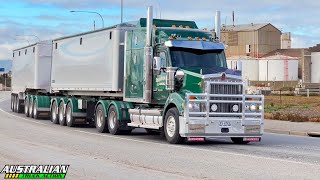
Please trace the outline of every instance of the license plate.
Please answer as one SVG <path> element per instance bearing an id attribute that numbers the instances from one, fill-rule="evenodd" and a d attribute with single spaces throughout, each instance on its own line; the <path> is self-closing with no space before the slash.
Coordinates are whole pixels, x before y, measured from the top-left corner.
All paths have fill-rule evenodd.
<path id="1" fill-rule="evenodd" d="M 256 142 L 260 142 L 261 138 L 260 140 L 260 137 L 244 137 L 243 140 L 244 141 Z"/>
<path id="2" fill-rule="evenodd" d="M 190 142 L 204 142 L 205 140 L 205 138 L 203 137 L 189 137 L 186 139 Z"/>
<path id="3" fill-rule="evenodd" d="M 231 122 L 229 121 L 220 121 L 219 124 L 220 127 L 231 127 Z"/>

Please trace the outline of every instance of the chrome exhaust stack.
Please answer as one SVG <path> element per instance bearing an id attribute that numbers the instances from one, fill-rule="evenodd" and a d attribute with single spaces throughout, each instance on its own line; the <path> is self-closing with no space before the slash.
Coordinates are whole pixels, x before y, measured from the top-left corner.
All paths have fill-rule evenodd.
<path id="1" fill-rule="evenodd" d="M 221 20 L 220 13 L 221 15 L 220 11 L 216 11 L 215 22 L 215 32 L 217 41 L 218 41 L 222 40 L 220 39 L 221 33 Z"/>
<path id="2" fill-rule="evenodd" d="M 149 6 L 147 11 L 146 36 L 146 44 L 144 50 L 144 75 L 143 94 L 143 102 L 146 103 L 151 103 L 152 82 L 152 64 L 153 56 L 152 39 L 152 35 L 153 15 L 153 10 L 152 6 Z"/>

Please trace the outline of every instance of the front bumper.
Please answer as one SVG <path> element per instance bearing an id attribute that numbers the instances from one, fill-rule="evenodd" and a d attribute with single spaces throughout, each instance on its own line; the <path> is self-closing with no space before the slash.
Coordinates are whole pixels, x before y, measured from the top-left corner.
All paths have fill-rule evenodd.
<path id="1" fill-rule="evenodd" d="M 243 94 L 237 95 L 215 94 L 195 94 L 187 93 L 186 96 L 184 116 L 179 116 L 179 132 L 182 137 L 261 137 L 263 133 L 264 129 L 264 95 L 247 95 Z M 237 113 L 227 112 L 221 113 L 211 112 L 210 107 L 210 103 L 214 103 L 216 100 L 208 100 L 211 96 L 218 97 L 238 97 L 242 99 L 241 101 L 237 102 L 233 101 L 228 102 L 227 100 L 223 103 L 242 103 L 242 109 L 241 113 Z M 202 112 L 189 112 L 188 106 L 190 102 L 201 103 L 205 106 L 206 111 Z M 244 107 L 251 104 L 257 104 L 262 106 L 262 110 L 258 112 L 251 112 Z M 197 97 L 193 99 L 190 99 L 190 96 Z"/>
<path id="2" fill-rule="evenodd" d="M 247 120 L 227 118 L 211 118 L 207 119 L 205 118 L 186 118 L 180 115 L 179 120 L 179 132 L 182 137 L 261 137 L 263 133 L 263 122 L 260 120 L 253 120 L 247 119 Z M 221 126 L 219 122 L 230 122 L 230 126 Z"/>

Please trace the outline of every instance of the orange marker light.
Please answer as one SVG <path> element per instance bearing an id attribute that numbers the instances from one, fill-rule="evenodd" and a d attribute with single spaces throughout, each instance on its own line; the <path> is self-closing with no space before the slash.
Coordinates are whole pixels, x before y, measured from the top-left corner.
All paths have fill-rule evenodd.
<path id="1" fill-rule="evenodd" d="M 191 100 L 196 98 L 193 96 L 189 96 L 189 100 L 190 98 Z"/>

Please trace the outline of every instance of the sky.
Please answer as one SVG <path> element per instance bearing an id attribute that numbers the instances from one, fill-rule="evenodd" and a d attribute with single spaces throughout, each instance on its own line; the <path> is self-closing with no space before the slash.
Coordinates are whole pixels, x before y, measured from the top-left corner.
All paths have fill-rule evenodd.
<path id="1" fill-rule="evenodd" d="M 146 7 L 150 5 L 154 6 L 154 16 L 158 18 L 167 19 L 192 20 L 196 22 L 200 28 L 214 28 L 214 17 L 216 10 L 221 10 L 221 20 L 223 24 L 232 24 L 232 11 L 235 11 L 235 24 L 264 23 L 271 23 L 283 32 L 292 32 L 292 48 L 303 48 L 313 46 L 320 43 L 320 1 L 312 0 L 205 0 L 123 0 L 124 10 L 124 22 L 129 21 L 135 21 L 142 17 L 146 17 Z M 96 28 L 102 28 L 102 20 L 97 14 L 83 13 L 71 13 L 72 10 L 88 11 L 92 11 L 100 13 L 104 20 L 105 27 L 120 23 L 120 0 L 0 0 L 0 60 L 7 60 L 12 58 L 12 50 L 36 42 L 38 38 L 42 41 L 93 30 L 95 21 Z M 32 35 L 30 36 L 20 36 L 22 35 Z"/>

